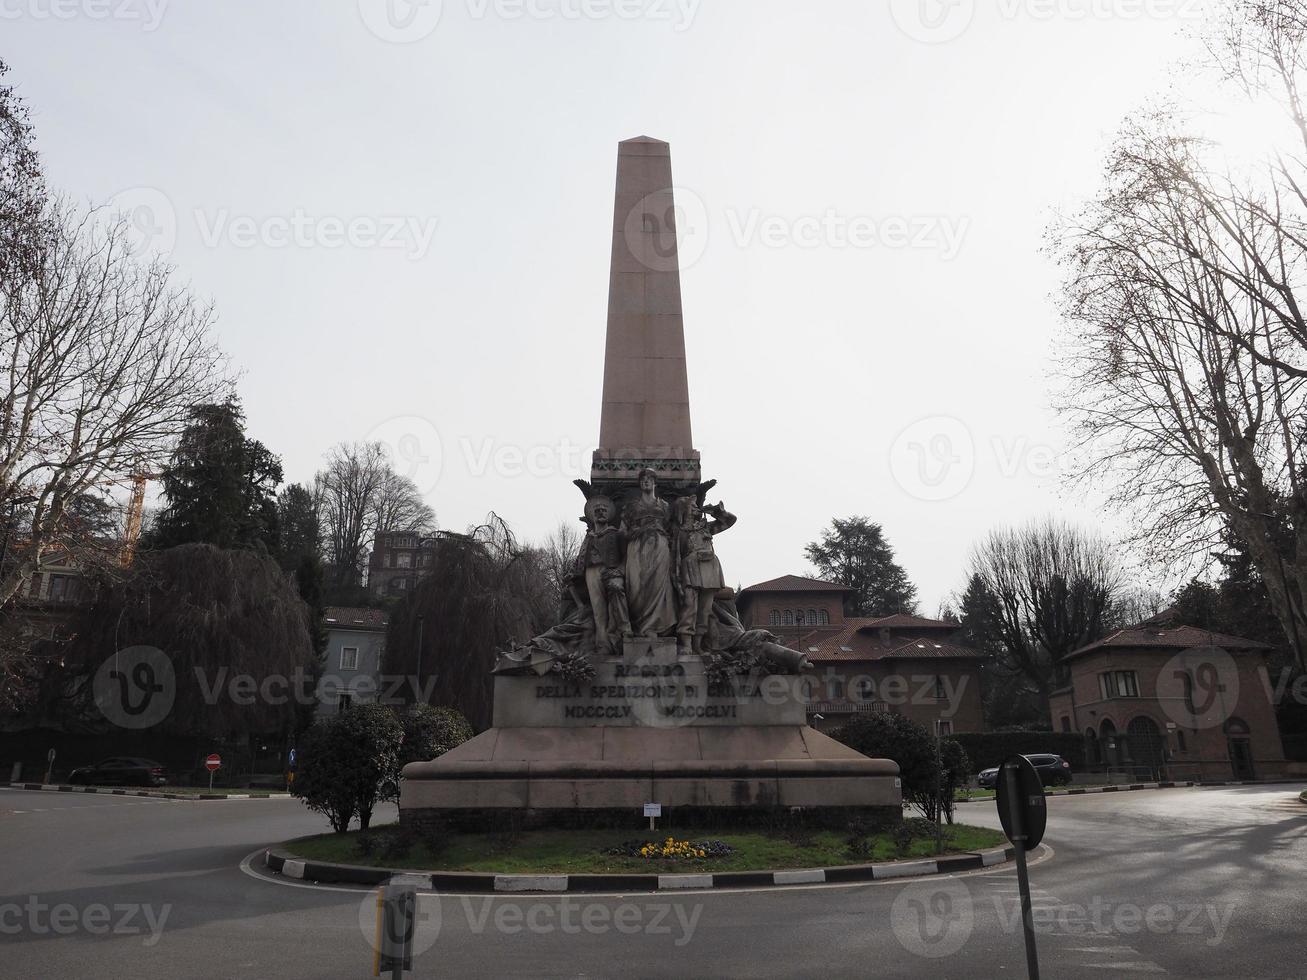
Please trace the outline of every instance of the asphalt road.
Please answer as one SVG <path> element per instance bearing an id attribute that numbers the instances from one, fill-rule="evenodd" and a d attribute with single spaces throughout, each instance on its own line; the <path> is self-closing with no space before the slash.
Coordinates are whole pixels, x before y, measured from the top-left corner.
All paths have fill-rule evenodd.
<path id="1" fill-rule="evenodd" d="M 269 879 L 240 864 L 263 845 L 326 828 L 294 800 L 176 802 L 0 789 L 0 977 L 204 977 L 349 978 L 370 976 L 372 894 Z M 422 898 L 416 977 L 667 977 L 682 980 L 705 977 L 1025 977 L 1014 870 L 863 885 L 664 895 L 489 898 L 448 896 Z M 1295 799 L 1303 787 L 1271 786 L 1156 791 L 1051 799 L 1046 853 L 1032 867 L 1040 961 L 1045 977 L 1307 978 L 1307 807 Z M 997 826 L 992 802 L 960 806 L 963 822 Z"/>

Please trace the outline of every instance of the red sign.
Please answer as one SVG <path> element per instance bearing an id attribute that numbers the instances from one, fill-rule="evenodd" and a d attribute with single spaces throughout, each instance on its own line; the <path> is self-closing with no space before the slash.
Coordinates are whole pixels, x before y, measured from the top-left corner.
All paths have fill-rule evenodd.
<path id="1" fill-rule="evenodd" d="M 211 772 L 218 770 L 221 766 L 221 759 L 219 755 L 215 753 L 208 756 L 204 763 L 207 770 Z"/>

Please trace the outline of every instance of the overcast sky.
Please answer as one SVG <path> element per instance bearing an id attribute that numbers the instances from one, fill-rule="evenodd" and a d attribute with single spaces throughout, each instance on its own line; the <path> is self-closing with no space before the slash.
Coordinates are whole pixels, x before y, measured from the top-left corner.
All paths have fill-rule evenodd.
<path id="1" fill-rule="evenodd" d="M 1122 117 L 1163 84 L 1198 6 L 1193 0 L 894 0 L 860 4 L 823 0 L 501 0 L 387 1 L 0 0 L 0 53 L 32 109 L 47 171 L 56 188 L 137 210 L 147 247 L 167 250 L 197 291 L 216 302 L 220 341 L 244 372 L 240 385 L 250 432 L 283 457 L 288 481 L 309 480 L 332 443 L 378 437 L 394 445 L 447 528 L 461 529 L 494 509 L 529 539 L 579 515 L 581 499 L 570 480 L 585 475 L 598 433 L 616 142 L 642 133 L 669 141 L 686 221 L 683 284 L 694 433 L 704 469 L 741 523 L 717 542 L 729 582 L 744 584 L 807 568 L 802 549 L 834 515 L 865 514 L 882 524 L 930 612 L 959 585 L 970 544 L 992 526 L 1050 513 L 1112 529 L 1090 500 L 1062 487 L 1056 458 L 1065 440 L 1048 406 L 1056 276 L 1039 247 L 1050 214 L 1096 189 L 1104 147 Z"/>

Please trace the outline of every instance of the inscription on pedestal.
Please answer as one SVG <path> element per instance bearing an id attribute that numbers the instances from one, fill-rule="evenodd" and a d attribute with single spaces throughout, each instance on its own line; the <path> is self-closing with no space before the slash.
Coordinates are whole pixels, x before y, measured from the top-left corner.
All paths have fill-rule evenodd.
<path id="1" fill-rule="evenodd" d="M 773 676 L 757 679 L 740 677 L 727 684 L 709 684 L 700 658 L 688 658 L 672 663 L 635 663 L 608 661 L 596 664 L 596 677 L 586 681 L 567 681 L 548 675 L 543 678 L 502 676 L 495 678 L 494 727 L 563 727 L 600 725 L 670 727 L 689 725 L 803 725 L 806 721 L 805 700 L 797 677 Z"/>

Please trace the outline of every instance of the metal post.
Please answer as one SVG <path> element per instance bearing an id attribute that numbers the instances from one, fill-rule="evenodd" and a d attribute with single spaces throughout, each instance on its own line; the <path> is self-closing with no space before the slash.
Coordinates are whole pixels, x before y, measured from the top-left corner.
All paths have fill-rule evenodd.
<path id="1" fill-rule="evenodd" d="M 942 820 L 943 816 L 944 796 L 944 780 L 941 736 L 940 731 L 941 727 L 939 719 L 935 720 L 935 742 L 937 767 L 935 821 L 936 825 L 937 854 L 943 854 L 944 848 Z"/>
<path id="2" fill-rule="evenodd" d="M 1004 765 L 1003 776 L 1006 782 L 1007 797 L 1010 802 L 1010 814 L 1013 829 L 1012 840 L 1015 847 L 1023 929 L 1029 980 L 1040 980 L 1033 922 L 1032 904 L 1026 858 L 1025 842 L 1027 837 L 1021 818 L 1021 811 L 1017 802 L 1019 791 L 1017 769 Z"/>
<path id="3" fill-rule="evenodd" d="M 420 697 L 424 699 L 425 690 L 422 684 L 422 665 L 424 630 L 424 616 L 420 615 L 417 620 L 418 628 L 417 654 L 415 680 L 416 680 L 415 701 L 416 703 Z"/>

